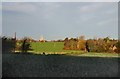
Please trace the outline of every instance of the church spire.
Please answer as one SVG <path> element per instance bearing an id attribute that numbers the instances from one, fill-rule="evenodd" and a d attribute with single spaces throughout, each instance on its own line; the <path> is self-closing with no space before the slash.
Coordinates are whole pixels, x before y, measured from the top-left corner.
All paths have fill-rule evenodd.
<path id="1" fill-rule="evenodd" d="M 13 39 L 17 40 L 16 39 L 16 33 L 15 31 Z"/>

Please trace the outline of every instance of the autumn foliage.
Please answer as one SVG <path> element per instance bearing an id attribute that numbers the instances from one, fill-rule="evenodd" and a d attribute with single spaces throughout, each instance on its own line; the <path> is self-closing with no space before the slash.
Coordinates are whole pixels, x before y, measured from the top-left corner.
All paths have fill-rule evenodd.
<path id="1" fill-rule="evenodd" d="M 84 36 L 82 36 L 78 38 L 69 38 L 71 39 L 65 38 L 64 43 L 64 49 L 67 50 L 83 50 L 89 52 L 104 52 L 115 53 L 119 53 L 120 49 L 120 42 L 116 41 L 118 40 L 110 39 L 109 37 L 96 39 L 89 39 L 85 40 Z"/>

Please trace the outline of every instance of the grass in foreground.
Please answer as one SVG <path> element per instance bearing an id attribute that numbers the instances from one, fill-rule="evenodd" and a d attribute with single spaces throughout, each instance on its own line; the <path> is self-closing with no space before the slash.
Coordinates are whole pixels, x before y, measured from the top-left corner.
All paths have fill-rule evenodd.
<path id="1" fill-rule="evenodd" d="M 70 55 L 76 56 L 80 56 L 93 57 L 120 57 L 120 54 L 114 53 L 99 53 L 93 52 L 95 53 L 92 52 L 88 52 L 90 53 L 77 54 L 78 55 L 74 54 L 72 54 Z"/>

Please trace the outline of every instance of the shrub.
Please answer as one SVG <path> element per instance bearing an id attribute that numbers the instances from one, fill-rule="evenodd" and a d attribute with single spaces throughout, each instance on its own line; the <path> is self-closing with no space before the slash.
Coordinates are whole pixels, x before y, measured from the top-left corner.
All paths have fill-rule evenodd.
<path id="1" fill-rule="evenodd" d="M 20 51 L 21 50 L 22 42 L 23 41 L 17 41 L 16 44 L 16 48 L 15 49 L 16 51 Z"/>
<path id="2" fill-rule="evenodd" d="M 95 44 L 94 40 L 90 39 L 86 41 L 86 48 L 88 52 L 92 52 L 96 51 L 95 47 L 96 49 Z"/>
<path id="3" fill-rule="evenodd" d="M 120 53 L 120 41 L 119 41 L 114 45 L 118 48 L 114 51 L 117 53 Z"/>
<path id="4" fill-rule="evenodd" d="M 86 48 L 86 44 L 85 46 L 86 42 L 87 41 L 79 39 L 78 42 L 77 49 L 81 50 L 85 50 Z"/>
<path id="5" fill-rule="evenodd" d="M 65 38 L 64 43 L 64 48 L 65 50 L 69 50 L 70 49 L 70 45 L 69 40 L 68 38 Z"/>
<path id="6" fill-rule="evenodd" d="M 76 50 L 77 48 L 77 40 L 73 38 L 72 38 L 69 40 L 70 46 L 69 48 L 72 50 Z"/>
<path id="7" fill-rule="evenodd" d="M 91 40 L 87 40 L 86 47 L 86 48 L 88 51 L 89 52 L 105 52 L 106 50 L 106 45 L 107 45 L 103 39 L 94 40 L 90 39 Z"/>
<path id="8" fill-rule="evenodd" d="M 4 37 L 6 36 L 2 37 L 2 51 L 10 52 L 14 52 L 15 51 L 16 41 L 15 39 L 6 37 Z"/>
<path id="9" fill-rule="evenodd" d="M 24 52 L 26 52 L 31 49 L 29 48 L 31 47 L 29 42 L 27 42 L 27 38 L 24 38 L 21 46 L 21 51 Z"/>

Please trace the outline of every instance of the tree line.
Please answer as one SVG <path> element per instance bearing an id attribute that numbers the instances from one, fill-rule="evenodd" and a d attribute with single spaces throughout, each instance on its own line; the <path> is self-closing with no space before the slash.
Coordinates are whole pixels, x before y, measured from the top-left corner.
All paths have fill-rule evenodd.
<path id="1" fill-rule="evenodd" d="M 29 44 L 29 39 L 25 37 L 19 41 L 14 38 L 8 37 L 2 36 L 4 37 L 0 37 L 1 40 L 2 38 L 2 52 L 7 53 L 11 52 L 9 53 L 14 52 L 17 50 L 23 52 L 23 53 L 29 51 L 27 50 L 32 50 L 31 47 L 30 42 Z"/>
<path id="2" fill-rule="evenodd" d="M 81 36 L 78 38 L 69 38 L 71 39 L 65 38 L 65 39 L 61 41 L 62 40 L 57 40 L 60 42 L 64 42 L 64 48 L 62 49 L 67 50 L 82 50 L 86 52 L 105 52 L 116 53 L 120 53 L 120 41 L 118 40 L 110 39 L 109 37 L 96 39 L 89 39 L 85 40 L 85 36 Z M 28 50 L 32 50 L 31 47 L 30 42 L 37 42 L 26 37 L 22 38 L 24 39 L 18 40 L 17 40 L 14 38 L 7 37 L 3 36 L 4 37 L 0 37 L 2 40 L 2 51 L 13 52 L 15 52 L 17 50 L 23 52 L 27 52 Z"/>
<path id="3" fill-rule="evenodd" d="M 69 38 L 71 39 L 65 38 L 64 43 L 64 50 L 82 50 L 86 52 L 105 52 L 116 53 L 120 53 L 120 41 L 112 39 L 108 38 L 110 37 L 95 39 L 87 39 L 86 41 L 84 36 L 80 36 L 79 38 Z"/>

